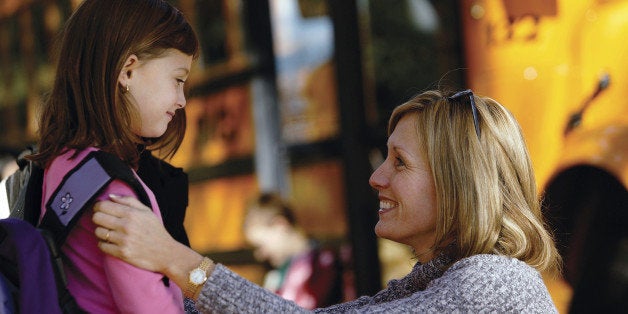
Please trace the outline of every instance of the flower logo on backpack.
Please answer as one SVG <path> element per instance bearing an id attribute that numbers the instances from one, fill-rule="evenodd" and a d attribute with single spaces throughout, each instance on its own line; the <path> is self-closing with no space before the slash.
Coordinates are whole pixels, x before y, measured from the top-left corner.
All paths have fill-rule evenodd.
<path id="1" fill-rule="evenodd" d="M 71 202 L 72 204 L 73 199 L 70 193 L 66 193 L 66 195 L 61 198 L 62 203 L 60 206 L 61 211 L 62 209 L 61 215 L 67 214 L 66 213 L 69 211 L 70 207 Z"/>

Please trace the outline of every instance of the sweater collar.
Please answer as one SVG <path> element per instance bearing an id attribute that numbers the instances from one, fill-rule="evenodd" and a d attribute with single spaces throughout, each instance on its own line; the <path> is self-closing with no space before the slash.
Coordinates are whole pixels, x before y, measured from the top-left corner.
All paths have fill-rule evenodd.
<path id="1" fill-rule="evenodd" d="M 420 290 L 424 290 L 431 281 L 442 276 L 448 267 L 452 264 L 453 260 L 451 252 L 447 247 L 439 253 L 436 257 L 424 264 L 417 262 L 408 276 L 413 285 Z"/>

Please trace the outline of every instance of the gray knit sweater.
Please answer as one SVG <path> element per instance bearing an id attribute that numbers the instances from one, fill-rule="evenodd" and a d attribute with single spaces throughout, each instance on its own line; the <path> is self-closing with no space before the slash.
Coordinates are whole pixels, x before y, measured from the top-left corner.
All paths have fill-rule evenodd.
<path id="1" fill-rule="evenodd" d="M 449 261 L 442 255 L 425 264 L 417 263 L 409 274 L 402 279 L 390 281 L 387 288 L 371 297 L 365 295 L 354 301 L 314 310 L 321 313 L 409 313 L 414 312 L 425 313 L 476 312 L 517 313 L 557 313 L 548 291 L 539 273 L 533 268 L 514 258 L 487 254 L 469 257 L 458 261 L 445 271 L 440 270 Z M 244 279 L 221 265 L 217 266 L 204 286 L 196 305 L 201 313 L 307 313 L 308 311 Z"/>

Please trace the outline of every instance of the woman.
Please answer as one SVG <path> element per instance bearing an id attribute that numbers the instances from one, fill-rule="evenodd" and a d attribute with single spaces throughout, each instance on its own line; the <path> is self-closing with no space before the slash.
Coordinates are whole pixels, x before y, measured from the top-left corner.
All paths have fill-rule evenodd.
<path id="1" fill-rule="evenodd" d="M 103 199 L 109 194 L 137 196 L 136 192 L 125 182 L 115 180 L 102 187 L 94 187 L 93 176 L 76 171 L 93 152 L 106 153 L 122 163 L 140 183 L 140 188 L 152 208 L 150 212 L 161 224 L 159 207 L 154 194 L 136 175 L 142 149 L 164 149 L 166 153 L 174 154 L 182 140 L 185 128 L 185 117 L 182 110 L 186 103 L 183 86 L 198 50 L 197 37 L 180 11 L 163 0 L 84 0 L 68 21 L 62 34 L 59 58 L 53 88 L 44 106 L 39 125 L 39 152 L 29 158 L 45 166 L 42 207 L 42 221 L 60 208 L 68 210 L 77 203 L 74 191 L 63 192 L 63 205 L 52 207 L 56 192 L 74 173 L 79 173 L 82 188 L 98 190 L 97 199 Z M 97 247 L 98 240 L 94 234 L 95 227 L 89 213 L 81 216 L 69 233 L 61 249 L 66 257 L 65 270 L 68 278 L 68 289 L 82 309 L 91 313 L 180 313 L 184 311 L 181 288 L 162 280 L 163 276 L 135 267 L 103 253 Z"/>
<path id="2" fill-rule="evenodd" d="M 560 259 L 551 236 L 544 226 L 532 167 L 520 128 L 510 113 L 502 106 L 490 98 L 476 96 L 468 90 L 451 95 L 438 91 L 426 91 L 396 108 L 389 121 L 388 157 L 371 176 L 370 185 L 378 191 L 380 201 L 379 218 L 375 231 L 378 236 L 408 245 L 413 249 L 418 261 L 410 274 L 399 280 L 392 280 L 386 288 L 372 297 L 364 296 L 354 301 L 316 310 L 320 312 L 418 312 L 485 311 L 508 312 L 557 312 L 539 272 L 550 272 L 559 270 Z M 102 240 L 99 245 L 102 250 L 141 267 L 163 273 L 181 285 L 188 281 L 188 273 L 202 261 L 202 256 L 170 239 L 134 198 L 112 196 L 112 201 L 104 201 L 95 206 L 94 222 L 98 224 L 96 235 Z M 204 270 L 208 277 L 197 291 L 197 306 L 201 312 L 297 312 L 305 310 L 268 292 L 236 275 L 223 266 L 213 264 Z"/>

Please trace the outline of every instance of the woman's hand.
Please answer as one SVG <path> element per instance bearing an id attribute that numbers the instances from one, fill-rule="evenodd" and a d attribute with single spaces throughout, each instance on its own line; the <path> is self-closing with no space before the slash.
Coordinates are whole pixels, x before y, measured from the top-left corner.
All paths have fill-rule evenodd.
<path id="1" fill-rule="evenodd" d="M 173 239 L 164 228 L 162 223 L 152 211 L 135 198 L 110 195 L 110 200 L 102 201 L 95 204 L 92 220 L 98 225 L 95 231 L 96 236 L 100 239 L 99 246 L 102 251 L 137 267 L 160 273 L 167 276 L 180 287 L 187 287 L 189 272 L 200 264 L 203 256 L 186 246 Z M 185 295 L 195 299 L 197 295 Z"/>
<path id="2" fill-rule="evenodd" d="M 172 251 L 179 243 L 172 239 L 163 226 L 162 222 L 158 218 L 151 210 L 134 197 L 128 197 L 110 195 L 110 200 L 102 201 L 95 204 L 94 209 L 93 222 L 98 225 L 95 231 L 96 236 L 100 239 L 99 246 L 103 252 L 119 258 L 133 265 L 147 270 L 164 273 L 170 263 L 169 259 L 173 257 Z"/>

